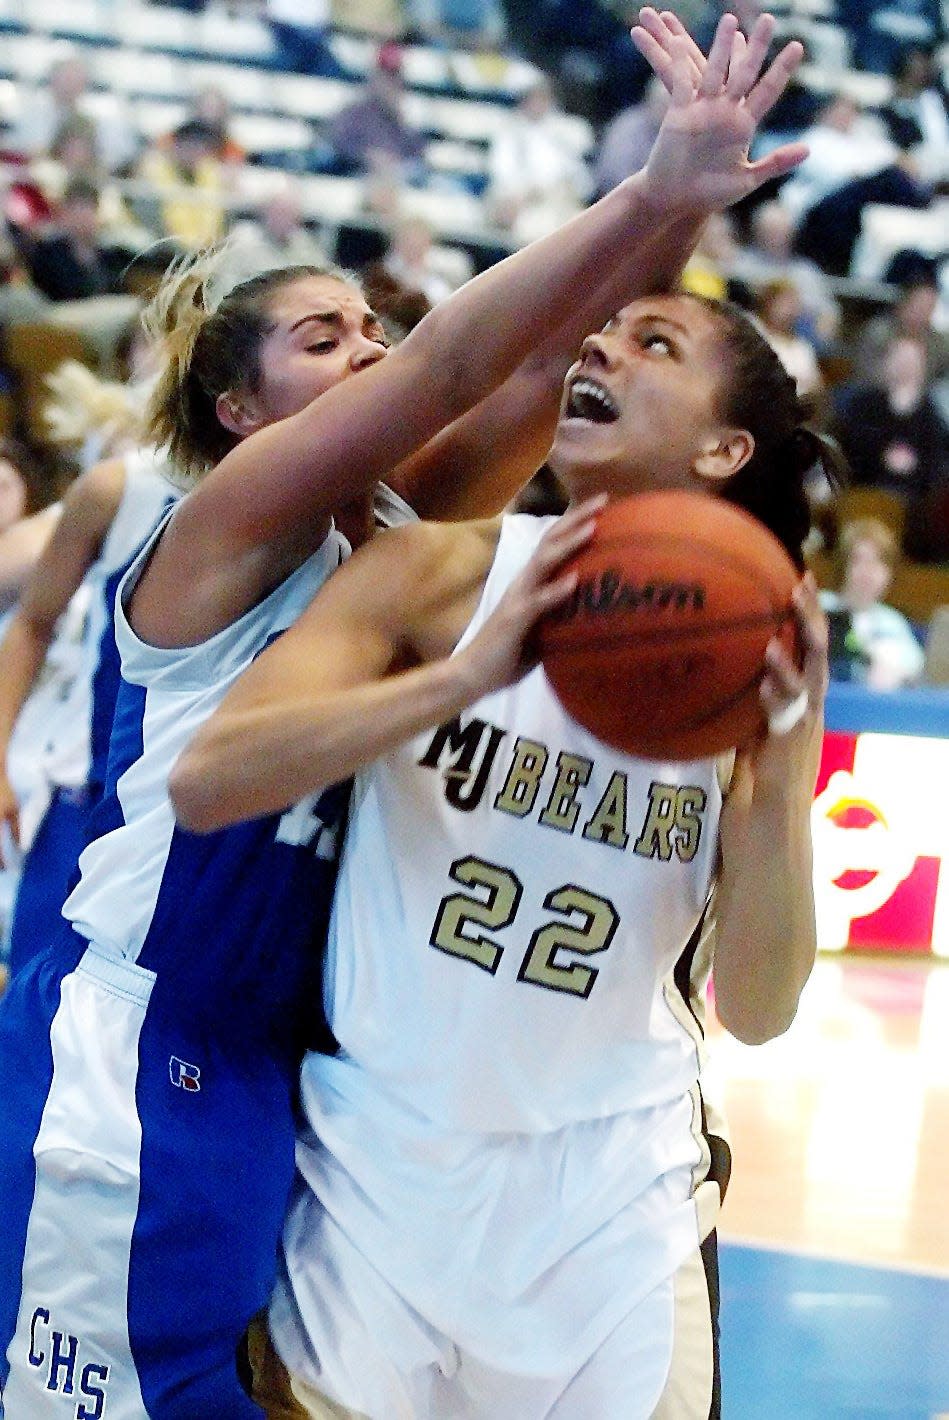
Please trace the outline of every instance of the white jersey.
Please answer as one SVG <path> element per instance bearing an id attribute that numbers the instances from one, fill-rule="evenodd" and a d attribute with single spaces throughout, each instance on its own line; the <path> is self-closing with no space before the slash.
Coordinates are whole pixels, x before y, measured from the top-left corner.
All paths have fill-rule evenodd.
<path id="1" fill-rule="evenodd" d="M 27 847 L 55 787 L 77 789 L 87 784 L 107 750 L 108 728 L 118 669 L 111 634 L 112 608 L 116 580 L 153 529 L 163 509 L 178 495 L 165 476 L 167 461 L 153 449 L 141 449 L 125 455 L 126 476 L 120 501 L 100 551 L 57 626 L 38 684 L 19 717 L 10 745 L 11 779 L 21 801 L 21 841 Z"/>
<path id="2" fill-rule="evenodd" d="M 538 1368 L 570 1354 L 581 1364 L 635 1300 L 674 1271 L 712 1224 L 695 1200 L 709 1163 L 699 1091 L 701 1026 L 693 988 L 717 861 L 721 793 L 717 761 L 649 763 L 608 748 L 566 715 L 539 667 L 516 685 L 483 698 L 455 721 L 419 736 L 357 776 L 330 929 L 326 982 L 326 1015 L 341 1048 L 337 1057 L 307 1056 L 301 1093 L 309 1127 L 297 1146 L 302 1185 L 285 1234 L 285 1273 L 270 1316 L 278 1348 L 291 1370 L 334 1389 L 307 1357 L 333 1354 L 333 1273 L 335 1229 L 421 1317 L 491 1364 Z M 535 549 L 550 519 L 507 517 L 479 606 L 459 645 L 470 642 Z"/>
<path id="3" fill-rule="evenodd" d="M 130 960 L 138 960 L 144 946 L 161 956 L 166 940 L 178 951 L 185 931 L 180 903 L 189 902 L 188 930 L 196 933 L 196 946 L 210 973 L 213 951 L 200 939 L 206 923 L 213 920 L 223 960 L 240 940 L 249 967 L 249 938 L 260 939 L 260 951 L 275 950 L 279 938 L 289 953 L 289 940 L 309 931 L 297 900 L 315 889 L 310 868 L 301 873 L 298 858 L 314 864 L 321 885 L 335 866 L 338 813 L 346 798 L 342 789 L 309 798 L 288 811 L 214 835 L 194 836 L 177 827 L 168 792 L 168 776 L 181 751 L 255 657 L 299 616 L 325 580 L 350 553 L 348 541 L 334 528 L 317 551 L 275 590 L 228 627 L 196 646 L 171 649 L 153 648 L 135 636 L 124 607 L 162 529 L 158 530 L 124 577 L 115 603 L 115 634 L 122 674 L 109 754 L 104 800 L 92 819 L 89 845 L 79 858 L 80 880 L 63 910 L 81 936 Z M 379 489 L 375 502 L 377 520 L 387 523 L 414 515 L 389 489 Z M 264 918 L 250 906 L 264 893 L 275 904 L 287 877 L 286 924 Z M 319 804 L 326 801 L 334 822 L 321 820 Z"/>
<path id="4" fill-rule="evenodd" d="M 94 779 L 98 788 L 104 780 L 112 713 L 120 672 L 113 630 L 115 597 L 120 579 L 165 512 L 180 495 L 181 490 L 170 481 L 171 468 L 164 454 L 151 447 L 134 450 L 124 456 L 125 476 L 121 498 L 95 563 L 90 568 L 84 581 L 90 588 L 89 615 L 84 637 L 84 665 L 82 679 L 87 684 L 89 733 L 83 768 L 83 781 Z"/>
<path id="5" fill-rule="evenodd" d="M 136 962 L 155 925 L 157 937 L 178 943 L 182 931 L 181 906 L 186 896 L 166 865 L 180 869 L 181 843 L 185 852 L 184 880 L 189 882 L 191 916 L 196 908 L 194 880 L 215 900 L 237 902 L 242 894 L 229 888 L 228 875 L 211 871 L 208 845 L 226 842 L 222 834 L 203 840 L 178 829 L 168 792 L 168 776 L 181 751 L 263 647 L 296 619 L 325 579 L 348 554 L 348 543 L 334 530 L 317 551 L 266 598 L 217 635 L 193 647 L 162 649 L 143 643 L 133 632 L 124 607 L 162 526 L 126 575 L 116 603 L 115 632 L 122 668 L 122 684 L 117 705 L 105 797 L 93 818 L 90 843 L 79 858 L 80 881 L 64 905 L 64 914 L 80 934 L 107 951 Z M 332 861 L 332 847 L 319 851 L 320 828 L 312 819 L 312 805 L 303 805 L 294 824 L 291 812 L 268 828 L 271 843 L 310 844 L 312 856 Z M 159 926 L 155 921 L 160 902 L 163 908 Z"/>
<path id="6" fill-rule="evenodd" d="M 62 781 L 72 784 L 81 782 L 83 769 L 88 760 L 90 685 L 83 679 L 85 631 L 88 623 L 91 593 L 89 587 L 82 583 L 58 620 L 45 660 L 29 697 L 24 702 L 11 735 L 7 755 L 7 773 L 20 807 L 20 849 L 26 852 L 45 813 L 54 786 Z"/>

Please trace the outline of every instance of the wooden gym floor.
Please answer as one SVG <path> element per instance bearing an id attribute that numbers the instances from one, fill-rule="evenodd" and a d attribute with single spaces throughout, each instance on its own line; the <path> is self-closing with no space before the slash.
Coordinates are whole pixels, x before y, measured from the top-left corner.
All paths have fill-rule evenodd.
<path id="1" fill-rule="evenodd" d="M 763 1047 L 745 1048 L 711 1024 L 711 1069 L 729 1120 L 734 1157 L 733 1176 L 721 1219 L 724 1420 L 930 1420 L 949 1417 L 949 964 L 888 957 L 820 957 L 788 1035 Z"/>

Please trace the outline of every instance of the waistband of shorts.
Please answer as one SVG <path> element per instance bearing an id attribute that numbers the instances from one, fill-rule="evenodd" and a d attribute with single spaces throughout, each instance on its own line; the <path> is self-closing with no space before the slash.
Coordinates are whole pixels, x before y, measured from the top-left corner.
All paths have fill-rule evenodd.
<path id="1" fill-rule="evenodd" d="M 156 978 L 156 973 L 112 953 L 107 953 L 90 942 L 75 969 L 75 973 L 102 985 L 111 992 L 147 1006 Z"/>

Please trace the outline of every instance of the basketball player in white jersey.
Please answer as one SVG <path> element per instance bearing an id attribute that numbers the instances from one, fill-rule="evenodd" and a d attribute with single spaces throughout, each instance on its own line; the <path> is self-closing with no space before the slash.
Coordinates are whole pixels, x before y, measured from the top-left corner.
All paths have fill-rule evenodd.
<path id="1" fill-rule="evenodd" d="M 261 656 L 189 747 L 172 776 L 172 796 L 184 824 L 204 831 L 279 807 L 357 774 L 330 929 L 324 1002 L 337 1053 L 310 1054 L 304 1064 L 297 1182 L 266 1339 L 252 1337 L 258 1397 L 272 1417 L 362 1416 L 374 1420 L 607 1420 L 694 1420 L 718 1414 L 714 1229 L 729 1158 L 701 1097 L 702 1001 L 713 947 L 717 1003 L 726 1026 L 748 1043 L 787 1029 L 814 957 L 809 819 L 826 683 L 825 627 L 809 580 L 797 592 L 804 671 L 774 642 L 760 695 L 776 725 L 807 695 L 807 707 L 786 734 L 771 734 L 730 764 L 642 762 L 600 744 L 561 709 L 528 649 L 534 622 L 575 590 L 559 565 L 587 536 L 601 496 L 677 487 L 732 499 L 764 520 L 799 565 L 809 518 L 803 475 L 825 451 L 776 355 L 740 311 L 685 296 L 635 301 L 586 342 L 567 382 L 550 461 L 578 505 L 562 519 L 413 525 L 381 535 L 349 561 L 284 638 Z M 744 100 L 744 54 L 717 50 L 723 102 Z"/>
<path id="2" fill-rule="evenodd" d="M 122 665 L 105 787 L 60 934 L 16 975 L 0 1007 L 0 1067 L 8 1084 L 0 1110 L 0 1380 L 8 1416 L 53 1417 L 67 1396 L 91 1415 L 177 1420 L 259 1413 L 237 1382 L 234 1351 L 249 1319 L 268 1299 L 292 1175 L 296 1084 L 302 1033 L 312 1015 L 322 916 L 328 908 L 343 795 L 330 793 L 204 839 L 176 828 L 167 792 L 171 765 L 238 676 L 295 619 L 350 551 L 330 515 L 347 505 L 347 526 L 363 537 L 372 527 L 371 490 L 381 476 L 392 477 L 420 511 L 453 515 L 498 509 L 526 476 L 524 451 L 557 414 L 551 381 L 584 310 L 615 308 L 617 285 L 648 290 L 681 260 L 705 214 L 795 165 L 799 145 L 749 165 L 745 147 L 768 94 L 777 94 L 800 56 L 793 47 L 749 105 L 685 93 L 657 142 L 652 165 L 557 233 L 486 272 L 438 307 L 388 356 L 377 318 L 352 282 L 307 267 L 266 272 L 236 282 L 200 259 L 171 278 L 153 312 L 165 340 L 166 366 L 154 395 L 152 431 L 178 470 L 200 476 L 132 566 L 116 596 L 116 634 Z M 486 458 L 485 430 L 498 435 Z"/>
<path id="3" fill-rule="evenodd" d="M 298 1182 L 270 1324 L 277 1353 L 294 1380 L 273 1415 L 357 1415 L 382 1420 L 689 1417 L 717 1415 L 714 1270 L 709 1244 L 727 1174 L 727 1148 L 708 1125 L 699 1082 L 704 988 L 714 941 L 717 1007 L 727 1027 L 750 1043 L 786 1029 L 814 957 L 808 814 L 819 749 L 825 667 L 823 622 L 808 581 L 796 601 L 806 655 L 803 675 L 774 642 L 761 697 L 773 717 L 808 693 L 808 712 L 787 735 L 772 735 L 729 770 L 713 760 L 683 764 L 637 761 L 599 743 L 566 716 L 525 648 L 534 620 L 573 592 L 558 566 L 587 536 L 597 505 L 586 501 L 558 522 L 524 517 L 449 526 L 421 524 L 381 535 L 349 562 L 287 635 L 261 657 L 189 748 L 172 777 L 173 798 L 185 823 L 201 830 L 281 805 L 357 771 L 329 939 L 325 1010 L 339 1053 L 308 1055 L 302 1077 L 307 1126 L 298 1144 Z M 574 495 L 679 486 L 737 496 L 769 520 L 798 560 L 808 517 L 801 479 L 820 450 L 801 428 L 794 387 L 752 327 L 693 298 L 661 298 L 628 306 L 602 335 L 589 338 L 569 384 L 551 462 Z M 749 429 L 729 418 L 727 380 L 756 341 L 768 400 Z"/>
<path id="4" fill-rule="evenodd" d="M 112 628 L 114 599 L 119 577 L 179 491 L 165 478 L 166 462 L 153 450 L 141 449 L 98 464 L 79 477 L 67 492 L 52 536 L 39 557 L 0 642 L 0 820 L 8 826 L 9 841 L 25 852 L 12 924 L 10 966 L 15 971 L 33 951 L 44 947 L 56 929 L 68 885 L 84 841 L 84 823 L 103 788 L 119 668 Z M 8 750 L 21 729 L 21 713 L 44 666 L 59 623 L 81 586 L 85 592 L 80 660 L 67 697 L 55 710 L 33 750 L 34 766 L 44 781 L 45 793 L 34 793 L 21 820 L 20 795 L 14 791 L 6 772 Z"/>

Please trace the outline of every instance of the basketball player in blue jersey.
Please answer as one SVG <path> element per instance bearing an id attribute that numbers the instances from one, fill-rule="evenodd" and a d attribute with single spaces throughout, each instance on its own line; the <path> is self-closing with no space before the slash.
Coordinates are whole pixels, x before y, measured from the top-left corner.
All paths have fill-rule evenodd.
<path id="1" fill-rule="evenodd" d="M 607 748 L 565 715 L 530 656 L 531 628 L 574 589 L 560 565 L 587 537 L 603 496 L 679 487 L 736 501 L 765 521 L 799 565 L 809 519 L 804 472 L 827 454 L 776 355 L 740 311 L 695 298 L 665 296 L 634 301 L 585 343 L 567 382 L 550 461 L 575 503 L 561 521 L 517 517 L 450 525 L 416 524 L 379 535 L 342 569 L 282 640 L 267 650 L 199 733 L 172 775 L 172 797 L 185 823 L 205 831 L 280 807 L 357 774 L 330 931 L 324 1000 L 338 1053 L 308 1055 L 303 1070 L 299 1172 L 266 1339 L 251 1337 L 258 1397 L 272 1417 L 366 1417 L 370 1420 L 554 1420 L 693 1420 L 718 1414 L 714 1230 L 729 1163 L 701 1094 L 702 1002 L 713 948 L 718 1009 L 727 1027 L 748 1043 L 786 1030 L 814 958 L 809 818 L 826 686 L 826 629 L 809 579 L 796 594 L 804 670 L 773 642 L 760 695 L 776 730 L 734 762 L 648 763 Z M 754 108 L 762 34 L 729 51 L 726 25 L 703 80 L 713 104 Z M 672 108 L 687 102 L 677 75 Z"/>
<path id="2" fill-rule="evenodd" d="M 176 829 L 166 784 L 173 762 L 240 673 L 292 623 L 350 551 L 330 515 L 340 509 L 357 537 L 372 530 L 372 488 L 383 475 L 422 512 L 453 516 L 497 511 L 530 471 L 523 463 L 557 419 L 553 376 L 579 341 L 578 322 L 617 307 L 617 290 L 650 290 L 680 264 L 707 212 L 793 166 L 803 150 L 791 147 L 750 165 L 744 151 L 754 120 L 695 96 L 679 105 L 657 141 L 655 163 L 564 228 L 488 271 L 439 306 L 389 355 L 377 319 L 353 283 L 313 268 L 270 271 L 237 283 L 200 259 L 178 271 L 158 297 L 152 321 L 165 336 L 166 366 L 153 403 L 152 431 L 175 465 L 198 479 L 130 569 L 116 597 L 116 636 L 122 663 L 105 790 L 65 913 L 69 925 L 15 977 L 0 1009 L 0 1064 L 7 1082 L 0 1121 L 1 1325 L 5 1411 L 10 1417 L 59 1415 L 64 1400 L 90 1414 L 177 1420 L 260 1413 L 238 1385 L 233 1354 L 249 1318 L 268 1298 L 292 1175 L 295 1095 L 303 1031 L 309 1024 L 343 794 L 330 792 L 204 839 Z M 776 93 L 798 57 L 794 49 L 779 60 L 771 82 Z"/>
<path id="3" fill-rule="evenodd" d="M 65 497 L 55 530 L 39 557 L 0 644 L 0 818 L 7 824 L 13 844 L 19 840 L 19 804 L 3 766 L 21 711 L 40 674 L 61 616 L 83 583 L 89 594 L 82 639 L 82 663 L 60 720 L 65 725 L 42 756 L 51 794 L 46 809 L 32 833 L 20 876 L 10 939 L 10 970 L 17 970 L 32 952 L 46 946 L 58 926 L 67 887 L 83 845 L 86 817 L 103 789 L 119 669 L 112 627 L 115 594 L 119 578 L 178 492 L 162 473 L 166 462 L 152 450 L 142 450 L 98 464 L 76 480 Z"/>

